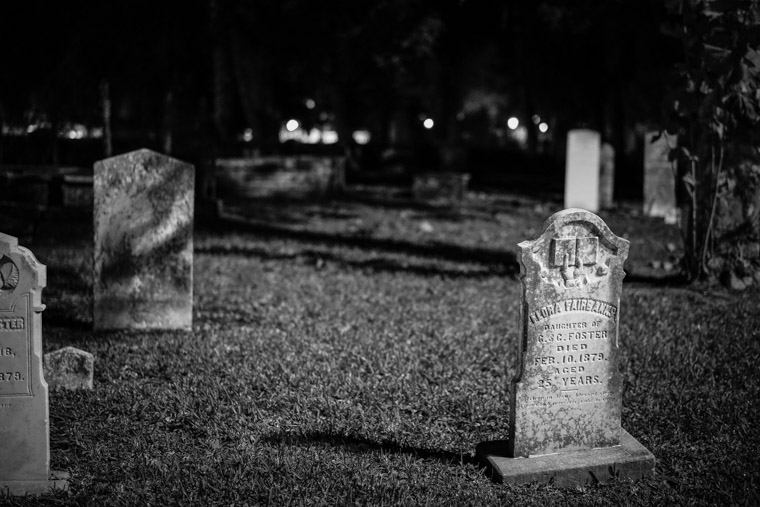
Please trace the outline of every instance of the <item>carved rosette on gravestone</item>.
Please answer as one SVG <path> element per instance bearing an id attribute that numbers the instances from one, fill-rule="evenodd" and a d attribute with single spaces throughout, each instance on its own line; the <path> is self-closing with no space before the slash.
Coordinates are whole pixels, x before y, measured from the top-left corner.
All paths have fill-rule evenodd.
<path id="1" fill-rule="evenodd" d="M 569 209 L 554 214 L 544 225 L 543 232 L 537 239 L 519 243 L 523 290 L 520 321 L 521 343 L 519 370 L 512 383 L 510 409 L 509 440 L 481 444 L 478 453 L 492 469 L 497 480 L 513 483 L 549 482 L 563 487 L 597 481 L 605 482 L 613 476 L 637 478 L 654 471 L 654 457 L 621 427 L 622 379 L 618 366 L 618 324 L 624 265 L 630 242 L 614 235 L 598 216 L 580 209 Z"/>
<path id="2" fill-rule="evenodd" d="M 99 329 L 143 329 L 147 328 L 188 329 L 192 327 L 192 279 L 193 249 L 192 244 L 194 177 L 194 166 L 146 149 L 142 149 L 97 162 L 94 167 L 94 328 Z"/>
<path id="3" fill-rule="evenodd" d="M 46 269 L 28 249 L 18 246 L 16 238 L 0 233 L 0 494 L 20 495 L 45 493 L 52 488 L 67 489 L 67 473 L 49 471 L 49 436 L 48 387 L 43 376 L 42 358 L 41 313 L 45 307 L 41 303 L 41 292 L 46 284 Z"/>

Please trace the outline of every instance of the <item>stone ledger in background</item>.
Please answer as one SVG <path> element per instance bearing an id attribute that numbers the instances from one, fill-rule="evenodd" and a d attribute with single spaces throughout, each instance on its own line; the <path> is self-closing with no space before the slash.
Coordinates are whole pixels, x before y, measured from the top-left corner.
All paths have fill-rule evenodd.
<path id="1" fill-rule="evenodd" d="M 496 480 L 516 484 L 533 482 L 552 483 L 558 486 L 570 486 L 592 482 L 605 482 L 613 476 L 635 479 L 654 472 L 655 457 L 621 427 L 622 393 L 622 377 L 618 367 L 618 327 L 624 263 L 628 254 L 629 242 L 614 235 L 598 216 L 580 209 L 568 209 L 555 214 L 545 223 L 540 238 L 519 243 L 523 290 L 520 321 L 521 345 L 519 369 L 512 383 L 510 409 L 509 440 L 482 443 L 478 449 L 479 456 L 491 469 Z"/>
<path id="2" fill-rule="evenodd" d="M 43 359 L 44 373 L 50 388 L 61 388 L 73 390 L 81 389 L 88 390 L 93 389 L 94 366 L 94 358 L 91 353 L 69 346 L 44 355 Z"/>
<path id="3" fill-rule="evenodd" d="M 645 135 L 644 156 L 644 214 L 651 217 L 663 217 L 666 223 L 673 224 L 677 223 L 677 209 L 675 183 L 675 177 L 672 165 L 668 158 L 670 149 L 677 147 L 677 136 L 670 135 L 665 132 L 649 132 Z"/>
<path id="4" fill-rule="evenodd" d="M 48 388 L 43 376 L 42 359 L 41 313 L 45 307 L 41 302 L 41 292 L 46 284 L 46 267 L 40 263 L 28 249 L 18 246 L 16 238 L 0 233 L 0 494 L 22 495 L 47 493 L 51 488 L 66 489 L 68 473 L 50 472 Z"/>
<path id="5" fill-rule="evenodd" d="M 564 203 L 566 208 L 580 208 L 594 212 L 599 210 L 599 182 L 600 160 L 600 134 L 596 131 L 584 129 L 576 129 L 568 132 L 566 158 L 566 169 Z"/>
<path id="6" fill-rule="evenodd" d="M 601 144 L 600 157 L 599 190 L 599 204 L 601 209 L 608 209 L 614 207 L 614 189 L 615 167 L 615 149 L 608 143 Z"/>
<path id="7" fill-rule="evenodd" d="M 94 167 L 94 329 L 158 328 L 167 329 L 189 329 L 192 325 L 192 298 L 194 166 L 146 149 L 142 149 L 97 162 Z"/>

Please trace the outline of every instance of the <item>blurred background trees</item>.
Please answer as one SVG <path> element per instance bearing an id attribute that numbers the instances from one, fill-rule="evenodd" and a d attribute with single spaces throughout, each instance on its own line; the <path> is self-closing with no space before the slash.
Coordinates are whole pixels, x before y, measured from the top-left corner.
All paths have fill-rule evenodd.
<path id="1" fill-rule="evenodd" d="M 217 157 L 307 151 L 347 155 L 351 171 L 371 171 L 403 163 L 417 170 L 466 170 L 474 175 L 471 183 L 499 181 L 499 174 L 522 168 L 540 186 L 562 188 L 566 131 L 580 127 L 595 128 L 616 150 L 616 194 L 622 198 L 641 197 L 643 132 L 668 128 L 684 133 L 680 164 L 690 210 L 687 268 L 693 277 L 725 268 L 716 255 L 721 237 L 734 246 L 742 230 L 757 231 L 754 199 L 757 175 L 758 0 L 552 0 L 503 2 L 495 0 L 407 0 L 254 2 L 243 0 L 89 1 L 69 3 L 32 0 L 4 4 L 0 11 L 0 163 L 81 164 L 139 147 L 150 147 L 196 163 Z M 741 214 L 745 229 L 717 223 L 715 217 Z M 306 146 L 292 141 L 296 134 L 312 140 Z M 745 254 L 733 247 L 731 266 Z M 744 244 L 757 245 L 753 235 L 744 234 Z M 740 213 L 732 203 L 743 202 Z"/>

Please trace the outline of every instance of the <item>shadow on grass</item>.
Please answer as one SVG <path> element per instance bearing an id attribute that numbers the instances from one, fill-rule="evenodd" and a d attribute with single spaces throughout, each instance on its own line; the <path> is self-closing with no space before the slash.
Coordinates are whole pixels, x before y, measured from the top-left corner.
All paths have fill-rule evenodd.
<path id="1" fill-rule="evenodd" d="M 366 269 L 374 272 L 409 273 L 421 276 L 440 276 L 448 278 L 471 278 L 476 279 L 502 275 L 512 277 L 516 276 L 515 267 L 510 265 L 498 264 L 490 266 L 486 265 L 480 269 L 460 269 L 429 265 L 420 265 L 393 258 L 348 259 L 332 252 L 307 249 L 292 253 L 274 253 L 264 248 L 250 247 L 235 247 L 211 246 L 196 248 L 195 252 L 214 256 L 231 255 L 237 255 L 249 257 L 256 257 L 267 260 L 281 260 L 301 258 L 308 262 L 319 266 L 321 262 L 328 261 L 344 267 L 358 269 Z"/>
<path id="2" fill-rule="evenodd" d="M 421 460 L 435 460 L 447 465 L 471 465 L 480 466 L 477 458 L 465 453 L 457 453 L 446 451 L 405 446 L 392 441 L 386 441 L 380 442 L 361 437 L 339 435 L 325 432 L 311 432 L 304 434 L 297 434 L 290 432 L 284 432 L 263 438 L 266 443 L 290 446 L 324 445 L 334 448 L 339 448 L 355 454 L 376 454 L 385 453 L 409 455 Z"/>
<path id="3" fill-rule="evenodd" d="M 285 227 L 263 223 L 235 215 L 226 215 L 220 222 L 215 232 L 219 234 L 236 231 L 253 233 L 262 238 L 279 238 L 326 245 L 357 248 L 372 251 L 379 251 L 458 262 L 475 263 L 489 266 L 497 273 L 515 277 L 519 272 L 519 267 L 515 253 L 506 251 L 478 248 L 472 248 L 449 244 L 421 244 L 403 240 L 373 238 L 364 236 L 326 233 Z M 215 249 L 196 249 L 204 253 L 220 253 Z M 375 261 L 370 261 L 368 267 L 372 266 Z M 409 268 L 402 268 L 403 272 Z"/>

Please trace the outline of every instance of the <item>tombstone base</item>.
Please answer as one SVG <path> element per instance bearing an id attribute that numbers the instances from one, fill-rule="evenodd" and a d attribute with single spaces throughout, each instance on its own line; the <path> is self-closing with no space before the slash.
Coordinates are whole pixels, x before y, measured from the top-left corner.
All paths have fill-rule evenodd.
<path id="1" fill-rule="evenodd" d="M 558 487 L 564 487 L 607 482 L 614 477 L 635 480 L 654 473 L 655 456 L 626 431 L 622 430 L 621 445 L 614 447 L 525 458 L 507 458 L 507 440 L 483 442 L 477 446 L 477 454 L 480 461 L 487 466 L 493 481 L 515 485 L 533 483 L 551 484 Z"/>
<path id="2" fill-rule="evenodd" d="M 69 472 L 51 471 L 49 480 L 40 480 L 24 481 L 20 480 L 0 481 L 0 497 L 7 495 L 12 496 L 39 495 L 68 490 L 68 484 Z"/>

